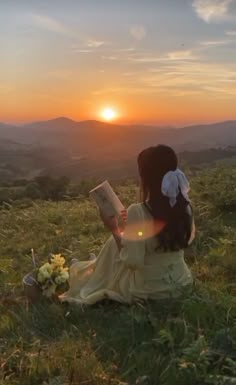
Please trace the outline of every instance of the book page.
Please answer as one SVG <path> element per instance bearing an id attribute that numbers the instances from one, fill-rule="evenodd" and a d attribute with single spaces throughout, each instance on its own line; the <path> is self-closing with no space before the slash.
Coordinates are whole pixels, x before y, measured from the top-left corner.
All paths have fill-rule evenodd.
<path id="1" fill-rule="evenodd" d="M 124 208 L 123 204 L 121 202 L 118 197 L 113 190 L 108 181 L 105 181 L 94 189 L 90 191 L 90 195 L 95 201 L 104 214 L 108 216 L 120 215 L 120 212 L 125 209 Z"/>
<path id="2" fill-rule="evenodd" d="M 120 214 L 120 212 L 125 209 L 124 205 L 121 202 L 119 198 L 114 191 L 108 182 L 107 181 L 106 187 L 107 193 L 110 200 L 112 204 L 114 209 L 119 216 Z"/>

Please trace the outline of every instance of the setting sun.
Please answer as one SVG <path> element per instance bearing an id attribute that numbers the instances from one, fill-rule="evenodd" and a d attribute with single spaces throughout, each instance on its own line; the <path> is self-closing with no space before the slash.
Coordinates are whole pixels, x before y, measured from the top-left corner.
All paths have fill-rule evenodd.
<path id="1" fill-rule="evenodd" d="M 115 119 L 117 115 L 115 111 L 111 108 L 108 108 L 104 109 L 101 113 L 102 118 L 107 121 L 111 121 Z"/>

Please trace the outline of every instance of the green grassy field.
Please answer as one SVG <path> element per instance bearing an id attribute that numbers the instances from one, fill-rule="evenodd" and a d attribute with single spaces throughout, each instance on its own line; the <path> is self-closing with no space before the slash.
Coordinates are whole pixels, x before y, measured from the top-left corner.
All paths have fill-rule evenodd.
<path id="1" fill-rule="evenodd" d="M 33 247 L 42 263 L 50 253 L 62 253 L 69 263 L 72 257 L 86 259 L 90 252 L 97 253 L 108 236 L 92 203 L 84 198 L 59 202 L 35 201 L 16 201 L 13 205 L 5 204 L 0 212 L 0 381 L 1 385 L 25 384 L 44 385 L 120 385 L 124 384 L 155 385 L 236 384 L 236 288 L 235 284 L 236 262 L 236 168 L 220 168 L 194 176 L 192 194 L 198 232 L 194 244 L 186 254 L 186 259 L 192 270 L 195 278 L 195 286 L 192 293 L 180 301 L 148 303 L 129 306 L 106 302 L 90 307 L 80 308 L 54 302 L 43 301 L 32 306 L 27 303 L 22 293 L 22 277 L 32 269 L 30 251 Z M 136 186 L 128 185 L 119 187 L 120 196 L 126 205 L 136 200 Z"/>

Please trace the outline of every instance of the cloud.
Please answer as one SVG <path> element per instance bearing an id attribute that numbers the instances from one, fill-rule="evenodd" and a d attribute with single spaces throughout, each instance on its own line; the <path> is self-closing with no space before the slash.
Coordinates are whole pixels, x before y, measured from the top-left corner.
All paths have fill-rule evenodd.
<path id="1" fill-rule="evenodd" d="M 225 20 L 229 15 L 228 16 L 229 7 L 233 0 L 194 0 L 192 5 L 199 18 L 200 18 L 206 22 L 209 23 L 212 21 L 218 21 Z"/>
<path id="2" fill-rule="evenodd" d="M 123 87 L 112 87 L 108 88 L 98 89 L 91 92 L 92 95 L 101 95 L 115 93 L 123 92 Z"/>
<path id="3" fill-rule="evenodd" d="M 231 43 L 231 40 L 211 40 L 207 41 L 203 41 L 199 44 L 202 46 L 207 48 L 214 47 L 222 46 L 227 45 Z"/>
<path id="4" fill-rule="evenodd" d="M 143 86 L 131 85 L 128 86 L 124 85 L 124 86 L 109 88 L 95 90 L 91 92 L 92 95 L 97 96 L 104 95 L 119 94 L 123 95 L 121 94 L 143 94 L 141 95 L 147 94 L 156 93 L 156 89 L 154 88 L 149 87 L 145 89 Z"/>
<path id="5" fill-rule="evenodd" d="M 104 41 L 92 39 L 88 39 L 90 40 L 85 40 L 82 42 L 78 44 L 73 44 L 72 47 L 72 52 L 75 53 L 83 53 L 85 54 L 92 53 L 96 52 L 96 49 L 103 46 L 105 43 Z"/>
<path id="6" fill-rule="evenodd" d="M 109 56 L 102 56 L 102 59 L 107 60 L 113 61 L 118 60 L 118 57 L 116 56 L 111 56 L 113 55 Z"/>
<path id="7" fill-rule="evenodd" d="M 48 31 L 66 35 L 69 33 L 68 29 L 61 23 L 53 18 L 52 18 L 48 16 L 39 14 L 31 13 L 30 16 L 34 26 L 36 26 L 40 28 Z"/>
<path id="8" fill-rule="evenodd" d="M 147 56 L 143 55 L 129 57 L 128 60 L 132 62 L 143 63 L 166 63 L 174 61 L 193 61 L 197 59 L 197 56 L 194 55 L 191 50 L 179 50 L 181 51 L 176 51 L 170 52 L 165 55 L 161 56 L 162 55 L 154 56 L 156 55 L 151 56 Z"/>
<path id="9" fill-rule="evenodd" d="M 121 52 L 134 52 L 136 49 L 132 47 L 128 48 L 122 48 L 117 51 Z"/>
<path id="10" fill-rule="evenodd" d="M 146 71 L 144 75 L 139 77 L 139 86 L 141 81 L 144 87 L 151 88 L 155 88 L 160 91 L 177 94 L 177 92 L 179 96 L 189 94 L 198 94 L 206 91 L 209 93 L 215 93 L 214 96 L 221 97 L 221 96 L 225 97 L 236 94 L 235 81 L 236 83 L 236 76 L 233 64 L 223 67 L 219 65 L 211 63 L 195 62 L 173 62 L 172 64 L 167 66 L 165 63 L 161 64 L 158 69 L 152 69 Z"/>
<path id="11" fill-rule="evenodd" d="M 160 62 L 164 59 L 162 57 L 158 56 L 137 56 L 139 57 L 135 56 L 137 57 L 131 57 L 127 59 L 132 62 L 143 63 L 153 63 Z"/>
<path id="12" fill-rule="evenodd" d="M 76 48 L 71 51 L 74 53 L 93 53 L 94 51 L 90 49 L 76 49 Z"/>
<path id="13" fill-rule="evenodd" d="M 174 61 L 183 60 L 195 60 L 197 57 L 194 55 L 193 55 L 192 51 L 188 50 L 183 50 L 181 51 L 176 51 L 168 53 L 168 57 L 169 59 Z"/>
<path id="14" fill-rule="evenodd" d="M 104 45 L 106 43 L 103 41 L 96 40 L 90 39 L 92 40 L 88 40 L 87 45 L 88 47 L 93 48 L 98 48 Z"/>
<path id="15" fill-rule="evenodd" d="M 144 26 L 140 25 L 134 25 L 130 27 L 130 32 L 131 36 L 135 38 L 137 40 L 141 40 L 145 38 L 146 34 L 146 28 L 145 30 Z"/>
<path id="16" fill-rule="evenodd" d="M 186 62 L 180 61 L 169 61 L 167 62 L 161 62 L 156 66 L 154 63 L 153 68 L 147 66 L 146 71 L 134 71 L 123 75 L 123 79 L 119 77 L 119 81 L 109 88 L 103 87 L 92 90 L 92 95 L 96 96 L 116 94 L 138 94 L 142 95 L 146 94 L 165 95 L 176 97 L 211 95 L 221 100 L 226 100 L 236 96 L 236 76 L 233 63 L 224 67 L 220 64 L 210 63 L 198 61 L 190 61 Z"/>
<path id="17" fill-rule="evenodd" d="M 225 34 L 228 36 L 236 36 L 236 30 L 228 30 L 230 31 L 226 31 Z"/>

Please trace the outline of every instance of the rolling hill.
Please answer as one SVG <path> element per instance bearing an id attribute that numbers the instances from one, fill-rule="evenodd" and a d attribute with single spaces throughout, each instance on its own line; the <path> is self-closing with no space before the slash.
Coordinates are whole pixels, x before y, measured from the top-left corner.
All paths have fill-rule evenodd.
<path id="1" fill-rule="evenodd" d="M 228 146 L 229 145 L 236 145 L 236 121 L 229 121 L 203 125 L 197 125 L 180 128 L 170 128 L 140 125 L 122 125 L 110 124 L 97 121 L 87 121 L 77 122 L 67 118 L 58 118 L 47 121 L 35 122 L 22 126 L 15 127 L 0 123 L 0 138 L 6 138 L 25 143 L 39 143 L 45 145 L 62 146 L 69 149 L 74 152 L 80 152 L 82 155 L 102 153 L 115 153 L 120 151 L 129 153 L 133 149 L 135 152 L 143 147 L 157 143 L 168 143 L 173 146 L 178 150 L 188 150 L 192 151 L 204 148 Z"/>
<path id="2" fill-rule="evenodd" d="M 177 128 L 160 127 L 137 125 L 124 126 L 94 121 L 88 121 L 76 122 L 67 118 L 59 118 L 47 121 L 35 122 L 22 126 L 13 126 L 0 123 L 0 178 L 28 178 L 42 173 L 57 176 L 66 175 L 72 178 L 81 179 L 93 176 L 104 178 L 104 176 L 118 178 L 122 175 L 128 177 L 134 174 L 136 167 L 136 154 L 145 147 L 159 143 L 167 143 L 174 147 L 178 153 L 184 153 L 183 159 L 187 159 L 188 163 L 197 163 L 201 157 L 203 163 L 209 156 L 212 160 L 223 159 L 229 152 L 229 158 L 234 155 L 236 143 L 236 121 L 229 121 L 212 124 Z M 222 149 L 217 152 L 210 153 L 209 149 Z M 226 154 L 222 154 L 223 149 L 226 148 Z M 204 149 L 209 154 L 201 153 Z M 229 146 L 233 147 L 232 151 L 228 150 Z M 196 152 L 193 160 L 192 152 Z"/>

